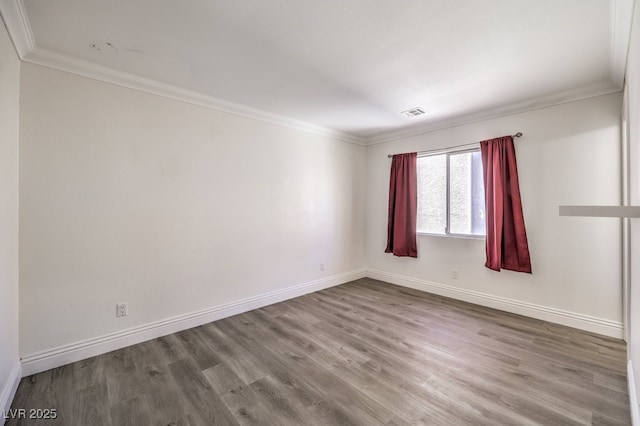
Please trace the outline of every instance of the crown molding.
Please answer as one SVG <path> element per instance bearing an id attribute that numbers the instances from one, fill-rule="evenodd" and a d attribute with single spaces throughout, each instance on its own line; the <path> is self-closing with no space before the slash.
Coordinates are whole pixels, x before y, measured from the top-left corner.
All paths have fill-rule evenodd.
<path id="1" fill-rule="evenodd" d="M 232 102 L 134 74 L 125 72 L 46 49 L 36 47 L 24 57 L 23 61 L 82 76 L 88 78 L 153 94 L 253 119 L 324 136 L 364 146 L 364 139 L 354 135 L 338 131 L 244 105 Z"/>
<path id="2" fill-rule="evenodd" d="M 15 49 L 20 59 L 24 59 L 25 56 L 35 48 L 35 43 L 30 26 L 22 0 L 0 0 L 0 13 L 4 21 Z"/>
<path id="3" fill-rule="evenodd" d="M 622 88 L 623 87 L 626 70 L 626 66 L 630 41 L 635 0 L 611 0 L 611 33 L 610 40 L 611 44 L 610 49 L 610 73 L 613 83 Z"/>
<path id="4" fill-rule="evenodd" d="M 4 20 L 15 48 L 21 60 L 97 80 L 245 117 L 365 146 L 382 143 L 446 128 L 471 123 L 607 94 L 620 91 L 623 86 L 630 39 L 633 10 L 635 0 L 611 0 L 611 16 L 610 81 L 604 81 L 564 92 L 547 95 L 511 104 L 432 121 L 425 121 L 424 124 L 381 132 L 362 137 L 309 123 L 214 97 L 166 83 L 107 67 L 49 50 L 37 47 L 31 29 L 24 5 L 22 0 L 0 0 L 0 13 Z"/>
<path id="5" fill-rule="evenodd" d="M 519 102 L 439 120 L 428 121 L 423 124 L 389 131 L 381 131 L 366 138 L 366 145 L 374 145 L 452 127 L 548 107 L 621 91 L 624 84 L 635 0 L 611 0 L 611 20 L 609 77 L 611 81 L 603 81 L 563 92 L 543 96 Z"/>
<path id="6" fill-rule="evenodd" d="M 22 0 L 0 0 L 0 14 L 5 22 L 12 41 L 19 57 L 23 61 L 82 76 L 92 79 L 129 88 L 217 110 L 224 112 L 331 138 L 360 145 L 365 145 L 365 139 L 348 133 L 342 132 L 292 118 L 210 96 L 198 92 L 126 72 L 121 71 L 50 50 L 41 48 L 36 45 Z"/>
<path id="7" fill-rule="evenodd" d="M 367 138 L 367 145 L 374 145 L 444 129 L 526 112 L 603 95 L 619 92 L 623 90 L 610 80 L 606 80 L 575 89 L 542 96 L 523 101 L 455 116 L 439 120 L 424 122 L 423 124 L 401 129 L 380 132 Z"/>

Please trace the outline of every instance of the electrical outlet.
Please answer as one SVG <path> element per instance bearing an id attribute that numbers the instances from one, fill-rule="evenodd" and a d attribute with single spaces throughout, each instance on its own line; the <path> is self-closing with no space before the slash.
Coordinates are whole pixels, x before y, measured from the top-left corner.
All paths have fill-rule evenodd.
<path id="1" fill-rule="evenodd" d="M 320 263 L 320 271 L 324 271 L 325 269 L 324 263 Z"/>
<path id="2" fill-rule="evenodd" d="M 458 269 L 455 269 L 455 268 L 451 270 L 451 278 L 454 279 L 458 279 L 459 273 Z"/>
<path id="3" fill-rule="evenodd" d="M 128 316 L 128 303 L 118 303 L 120 304 L 116 304 L 116 317 Z"/>

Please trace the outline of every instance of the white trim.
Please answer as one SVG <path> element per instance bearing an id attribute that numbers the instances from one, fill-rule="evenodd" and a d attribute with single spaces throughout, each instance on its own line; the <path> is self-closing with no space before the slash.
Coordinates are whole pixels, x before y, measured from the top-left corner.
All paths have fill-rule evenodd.
<path id="1" fill-rule="evenodd" d="M 129 88 L 250 118 L 329 137 L 355 144 L 367 146 L 425 133 L 441 129 L 510 115 L 618 92 L 622 89 L 608 80 L 568 91 L 539 97 L 495 108 L 488 108 L 478 112 L 460 115 L 442 120 L 428 121 L 424 125 L 397 129 L 372 135 L 368 137 L 362 137 L 316 125 L 204 94 L 134 74 L 128 73 L 46 49 L 35 47 L 22 59 L 27 62 L 78 75 L 88 78 Z"/>
<path id="2" fill-rule="evenodd" d="M 625 335 L 625 342 L 630 343 L 630 294 L 631 272 L 631 237 L 630 218 L 623 218 L 622 223 L 622 271 L 623 303 L 623 320 Z M 631 182 L 630 167 L 630 150 L 629 131 L 628 108 L 628 85 L 625 83 L 623 95 L 623 105 L 621 125 L 621 158 L 622 168 L 621 172 L 622 190 L 622 206 L 630 206 L 630 186 Z"/>
<path id="3" fill-rule="evenodd" d="M 416 235 L 420 236 L 435 237 L 454 238 L 459 239 L 482 240 L 486 240 L 486 235 L 464 234 L 451 234 L 453 233 L 445 234 L 439 234 L 426 232 L 416 231 Z"/>
<path id="4" fill-rule="evenodd" d="M 324 278 L 278 290 L 194 312 L 146 324 L 128 329 L 27 355 L 22 358 L 22 375 L 27 376 L 125 347 L 201 325 L 306 294 L 359 279 L 365 277 L 365 270 L 361 269 Z"/>
<path id="5" fill-rule="evenodd" d="M 225 100 L 134 74 L 121 71 L 50 50 L 41 48 L 36 45 L 27 15 L 22 0 L 0 0 L 0 13 L 4 20 L 15 48 L 21 60 L 35 64 L 97 80 L 181 101 L 198 105 L 245 117 L 336 139 L 360 145 L 365 145 L 365 139 L 348 133 L 342 132 L 281 115 Z"/>
<path id="6" fill-rule="evenodd" d="M 621 322 L 599 318 L 577 313 L 488 294 L 465 289 L 377 270 L 367 269 L 367 277 L 418 290 L 501 310 L 571 327 L 621 339 L 623 338 L 623 326 Z"/>
<path id="7" fill-rule="evenodd" d="M 630 408 L 631 414 L 632 426 L 640 426 L 640 408 L 635 384 L 635 380 L 633 370 L 633 365 L 631 360 L 628 360 L 628 366 L 627 375 L 629 395 Z"/>
<path id="8" fill-rule="evenodd" d="M 366 140 L 366 145 L 372 145 L 390 142 L 400 139 L 416 136 L 435 131 L 507 116 L 545 108 L 618 92 L 622 90 L 619 86 L 609 81 L 601 81 L 593 84 L 570 90 L 546 95 L 510 104 L 454 116 L 437 120 L 427 121 L 420 125 L 380 132 L 369 136 Z"/>
<path id="9" fill-rule="evenodd" d="M 35 44 L 30 25 L 22 0 L 0 0 L 0 12 L 7 28 L 12 42 L 19 57 L 22 59 L 35 48 Z"/>
<path id="10" fill-rule="evenodd" d="M 488 108 L 475 112 L 439 120 L 429 121 L 423 124 L 389 131 L 383 131 L 369 136 L 366 140 L 367 145 L 379 144 L 443 129 L 506 116 L 608 94 L 622 91 L 625 75 L 631 34 L 633 10 L 635 0 L 611 0 L 611 21 L 609 71 L 610 82 L 604 81 L 563 92 L 546 95 L 494 108 Z"/>
<path id="11" fill-rule="evenodd" d="M 20 58 L 25 61 L 101 81 L 242 116 L 333 138 L 360 145 L 373 145 L 442 129 L 510 115 L 617 92 L 621 90 L 625 70 L 631 25 L 628 15 L 633 6 L 633 0 L 612 0 L 611 13 L 612 25 L 611 36 L 610 77 L 612 81 L 603 81 L 563 92 L 546 95 L 511 104 L 427 122 L 421 125 L 385 131 L 362 137 L 309 123 L 206 95 L 176 86 L 117 70 L 56 52 L 40 48 L 36 45 L 22 0 L 0 0 L 0 13 L 3 17 L 12 40 Z"/>
<path id="12" fill-rule="evenodd" d="M 4 414 L 7 413 L 10 408 L 21 378 L 21 367 L 20 362 L 16 362 L 8 377 L 6 382 L 4 386 L 0 391 L 0 415 L 3 415 L 0 418 L 0 422 L 3 422 Z"/>
<path id="13" fill-rule="evenodd" d="M 193 104 L 249 118 L 328 137 L 364 146 L 364 139 L 357 136 L 313 124 L 248 106 L 228 101 L 177 86 L 108 67 L 49 50 L 36 47 L 22 59 L 27 62 L 74 74 L 88 78 L 156 95 Z"/>
<path id="14" fill-rule="evenodd" d="M 612 80 L 617 86 L 622 87 L 624 83 L 632 26 L 634 3 L 635 0 L 612 0 L 611 5 L 611 32 L 610 39 L 611 43 L 610 50 L 610 76 Z"/>

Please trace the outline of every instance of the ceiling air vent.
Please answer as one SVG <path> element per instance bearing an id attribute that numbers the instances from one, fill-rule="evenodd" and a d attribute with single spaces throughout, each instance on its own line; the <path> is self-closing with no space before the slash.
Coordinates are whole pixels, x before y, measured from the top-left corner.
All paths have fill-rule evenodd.
<path id="1" fill-rule="evenodd" d="M 408 110 L 402 112 L 403 115 L 410 118 L 416 117 L 422 115 L 426 113 L 425 109 L 421 107 L 415 107 Z"/>

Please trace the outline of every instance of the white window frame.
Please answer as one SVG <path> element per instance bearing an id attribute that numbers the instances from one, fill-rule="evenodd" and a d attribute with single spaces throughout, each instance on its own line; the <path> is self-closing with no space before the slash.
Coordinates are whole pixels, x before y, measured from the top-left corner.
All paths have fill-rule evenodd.
<path id="1" fill-rule="evenodd" d="M 480 147 L 477 147 L 462 147 L 454 149 L 448 149 L 422 153 L 417 154 L 419 158 L 442 155 L 446 155 L 446 213 L 445 234 L 426 232 L 416 231 L 417 236 L 418 235 L 451 238 L 482 240 L 486 240 L 486 229 L 484 235 L 451 233 L 449 232 L 450 226 L 450 156 L 455 155 L 474 152 L 481 152 Z"/>

